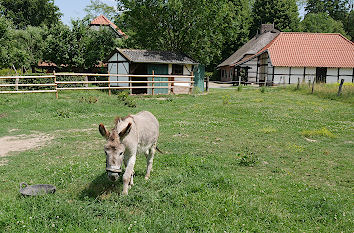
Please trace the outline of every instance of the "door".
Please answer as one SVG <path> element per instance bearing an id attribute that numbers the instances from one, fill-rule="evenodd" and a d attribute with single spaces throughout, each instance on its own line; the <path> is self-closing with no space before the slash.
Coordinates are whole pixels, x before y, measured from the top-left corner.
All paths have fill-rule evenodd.
<path id="1" fill-rule="evenodd" d="M 317 67 L 316 70 L 316 83 L 326 83 L 327 68 L 325 67 Z"/>
<path id="2" fill-rule="evenodd" d="M 200 65 L 195 66 L 194 69 L 194 86 L 199 88 L 199 90 L 203 92 L 204 90 L 204 84 L 205 72 L 205 68 L 204 66 L 199 64 Z"/>
<path id="3" fill-rule="evenodd" d="M 168 64 L 148 64 L 148 74 L 152 74 L 152 71 L 154 71 L 154 74 L 157 75 L 159 74 L 164 75 L 168 75 Z M 154 89 L 154 94 L 168 94 L 168 83 L 155 83 L 154 86 L 166 86 L 166 88 L 160 88 Z M 157 77 L 153 80 L 156 81 L 168 81 L 168 78 L 161 78 Z M 152 89 L 148 89 L 148 94 L 152 94 Z M 152 81 L 152 78 L 149 78 L 149 81 Z M 148 85 L 151 86 L 151 84 Z"/>
<path id="4" fill-rule="evenodd" d="M 130 67 L 130 73 L 136 75 L 146 75 L 147 73 L 147 65 L 144 63 L 132 63 Z M 147 94 L 147 88 L 135 88 L 133 89 L 132 90 L 132 94 Z M 131 77 L 131 81 L 146 81 L 149 80 L 145 77 Z M 135 87 L 143 86 L 147 86 L 147 83 L 143 82 L 145 83 L 132 83 L 132 86 Z"/>

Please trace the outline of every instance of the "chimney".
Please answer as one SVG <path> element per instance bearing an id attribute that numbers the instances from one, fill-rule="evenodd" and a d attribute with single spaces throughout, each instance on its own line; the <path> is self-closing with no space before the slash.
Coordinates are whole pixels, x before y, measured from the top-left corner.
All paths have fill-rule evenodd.
<path id="1" fill-rule="evenodd" d="M 262 24 L 260 30 L 260 34 L 262 34 L 266 32 L 268 32 L 274 30 L 274 23 L 272 24 Z"/>

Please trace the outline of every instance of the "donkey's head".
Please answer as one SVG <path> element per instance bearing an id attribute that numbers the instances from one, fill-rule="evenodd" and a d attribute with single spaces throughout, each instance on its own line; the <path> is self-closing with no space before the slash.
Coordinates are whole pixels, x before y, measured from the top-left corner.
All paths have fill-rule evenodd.
<path id="1" fill-rule="evenodd" d="M 99 130 L 102 136 L 106 138 L 106 143 L 104 149 L 106 156 L 106 169 L 108 176 L 112 181 L 116 181 L 119 177 L 119 176 L 122 171 L 122 164 L 124 159 L 125 145 L 121 143 L 124 138 L 129 134 L 131 127 L 132 123 L 130 122 L 126 123 L 122 121 L 118 126 L 118 120 L 115 127 L 110 132 L 105 128 L 103 124 L 99 124 Z"/>

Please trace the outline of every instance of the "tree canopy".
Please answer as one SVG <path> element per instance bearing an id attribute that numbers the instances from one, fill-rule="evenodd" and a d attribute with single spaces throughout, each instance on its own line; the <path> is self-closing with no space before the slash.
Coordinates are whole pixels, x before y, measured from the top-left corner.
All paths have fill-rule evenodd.
<path id="1" fill-rule="evenodd" d="M 234 1 L 224 0 L 211 0 L 207 1 L 193 0 L 174 0 L 170 1 L 160 0 L 138 0 L 134 1 L 126 0 L 122 0 L 117 2 L 121 10 L 125 10 L 124 17 L 124 24 L 132 32 L 127 42 L 127 46 L 131 47 L 160 50 L 169 50 L 182 52 L 190 56 L 198 61 L 207 65 L 219 61 L 223 50 L 229 52 L 224 46 L 230 43 L 235 47 L 245 42 L 248 36 L 250 13 L 249 1 L 243 0 Z"/>
<path id="2" fill-rule="evenodd" d="M 337 21 L 332 18 L 325 13 L 323 12 L 321 13 L 310 13 L 306 15 L 304 19 L 301 23 L 301 31 L 308 32 L 315 32 L 319 33 L 323 32 L 330 33 L 341 33 L 341 34 L 346 36 L 346 33 L 343 28 L 343 24 L 339 21 Z"/>
<path id="3" fill-rule="evenodd" d="M 14 24 L 16 28 L 22 29 L 28 26 L 38 26 L 45 25 L 50 26 L 54 25 L 58 23 L 62 14 L 60 13 L 59 8 L 55 5 L 53 0 L 0 0 L 0 15 L 5 17 L 11 20 Z"/>
<path id="4" fill-rule="evenodd" d="M 253 20 L 251 28 L 251 35 L 255 35 L 261 24 L 270 23 L 274 23 L 276 28 L 282 31 L 298 31 L 299 27 L 300 17 L 299 19 L 298 7 L 295 0 L 255 0 L 252 10 Z"/>

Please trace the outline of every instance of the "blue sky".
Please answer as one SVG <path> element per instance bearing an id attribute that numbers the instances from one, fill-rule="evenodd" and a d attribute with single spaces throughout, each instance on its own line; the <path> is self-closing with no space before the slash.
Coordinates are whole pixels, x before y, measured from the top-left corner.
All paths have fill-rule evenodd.
<path id="1" fill-rule="evenodd" d="M 65 24 L 70 25 L 71 19 L 71 18 L 76 19 L 82 19 L 86 14 L 84 10 L 86 6 L 90 4 L 90 0 L 55 0 L 55 5 L 57 5 L 60 9 L 61 13 L 63 13 L 62 20 Z M 105 3 L 112 6 L 116 6 L 116 1 L 114 0 L 103 0 L 101 1 Z M 300 8 L 299 12 L 301 17 L 303 17 L 304 13 L 304 9 L 302 8 L 303 9 Z"/>
<path id="2" fill-rule="evenodd" d="M 72 18 L 74 19 L 83 18 L 86 14 L 84 10 L 86 6 L 90 4 L 90 0 L 55 0 L 54 2 L 60 9 L 61 13 L 63 13 L 62 20 L 65 24 L 70 25 L 71 19 Z M 102 0 L 102 2 L 103 2 L 110 5 L 115 6 L 116 4 L 115 0 Z"/>

